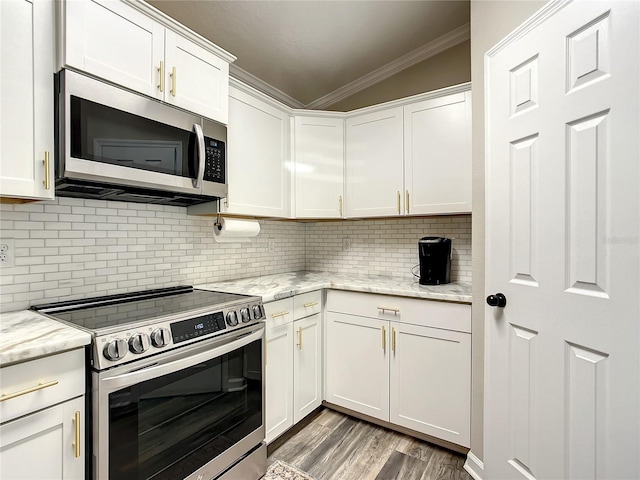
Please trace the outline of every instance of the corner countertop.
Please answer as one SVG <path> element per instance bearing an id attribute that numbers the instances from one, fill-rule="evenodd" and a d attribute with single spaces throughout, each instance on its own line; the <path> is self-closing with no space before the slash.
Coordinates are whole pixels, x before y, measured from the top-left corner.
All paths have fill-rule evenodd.
<path id="1" fill-rule="evenodd" d="M 30 310 L 0 313 L 0 367 L 33 359 L 85 346 L 91 342 L 91 335 L 88 333 L 62 323 Z"/>
<path id="2" fill-rule="evenodd" d="M 264 303 L 320 289 L 333 289 L 401 296 L 471 304 L 471 283 L 465 282 L 456 282 L 443 285 L 426 286 L 420 285 L 416 279 L 397 279 L 384 276 L 366 276 L 312 272 L 291 272 L 264 276 L 196 285 L 195 288 L 220 291 L 231 293 L 261 296 Z"/>

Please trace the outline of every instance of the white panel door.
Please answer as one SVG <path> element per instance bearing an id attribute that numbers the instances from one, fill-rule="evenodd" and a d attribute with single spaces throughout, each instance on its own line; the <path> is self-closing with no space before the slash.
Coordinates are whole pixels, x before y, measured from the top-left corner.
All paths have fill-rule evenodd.
<path id="1" fill-rule="evenodd" d="M 471 92 L 461 92 L 452 95 L 428 100 L 404 107 L 405 213 L 415 214 L 471 213 Z"/>
<path id="2" fill-rule="evenodd" d="M 229 91 L 228 76 L 229 64 L 212 53 L 170 30 L 166 30 L 165 37 L 165 98 L 167 102 L 224 124 L 228 123 L 228 101 Z"/>
<path id="3" fill-rule="evenodd" d="M 385 421 L 389 421 L 389 322 L 365 317 L 327 312 L 327 338 L 326 383 L 327 401 Z"/>
<path id="4" fill-rule="evenodd" d="M 470 447 L 471 345 L 471 334 L 401 323 L 391 322 L 390 399 L 390 422 L 460 445 Z"/>
<path id="5" fill-rule="evenodd" d="M 403 179 L 403 107 L 396 107 L 380 111 L 360 115 L 346 119 L 346 216 L 355 218 L 400 215 L 404 210 Z"/>
<path id="6" fill-rule="evenodd" d="M 295 217 L 300 218 L 341 218 L 343 214 L 344 168 L 344 118 L 331 118 L 296 116 L 294 123 L 295 192 Z"/>
<path id="7" fill-rule="evenodd" d="M 321 404 L 322 398 L 322 353 L 321 314 L 316 314 L 294 322 L 294 414 L 294 425 Z"/>
<path id="8" fill-rule="evenodd" d="M 487 294 L 504 293 L 506 307 L 486 307 L 487 335 L 486 361 L 485 474 L 490 479 L 623 479 L 640 478 L 640 387 L 640 257 L 640 183 L 639 114 L 640 2 L 578 2 L 549 4 L 541 23 L 488 53 L 487 94 Z"/>
<path id="9" fill-rule="evenodd" d="M 282 111 L 260 99 L 234 87 L 230 87 L 228 138 L 227 146 L 228 154 L 228 195 L 224 203 L 226 213 L 283 217 L 289 216 L 289 189 L 291 174 L 286 163 L 288 159 L 289 117 Z"/>
<path id="10" fill-rule="evenodd" d="M 166 86 L 161 83 L 160 72 L 161 61 L 164 61 L 164 27 L 152 19 L 122 1 L 97 0 L 65 1 L 63 5 L 65 14 L 64 47 L 64 64 L 92 74 L 149 96 L 163 99 Z"/>
<path id="11" fill-rule="evenodd" d="M 84 469 L 86 450 L 84 435 L 84 397 L 80 397 L 3 424 L 0 428 L 0 478 L 6 479 L 37 480 L 84 480 Z M 76 441 L 80 441 L 77 449 Z M 76 418 L 80 419 L 76 425 Z"/>
<path id="12" fill-rule="evenodd" d="M 293 426 L 293 324 L 289 323 L 266 330 L 266 373 L 265 377 L 266 389 L 266 418 L 265 423 L 267 444 Z"/>
<path id="13" fill-rule="evenodd" d="M 52 199 L 54 194 L 53 180 L 54 176 L 53 153 L 54 146 L 53 103 L 54 43 L 54 2 L 49 0 L 32 1 L 0 1 L 0 196 L 7 197 L 37 199 Z M 47 159 L 49 164 L 47 169 L 44 163 Z"/>

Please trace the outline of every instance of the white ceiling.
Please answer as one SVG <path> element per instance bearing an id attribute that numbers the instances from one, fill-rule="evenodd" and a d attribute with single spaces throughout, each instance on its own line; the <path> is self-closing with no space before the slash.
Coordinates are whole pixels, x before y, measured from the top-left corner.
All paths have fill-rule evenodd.
<path id="1" fill-rule="evenodd" d="M 294 107 L 323 108 L 395 73 L 457 44 L 469 38 L 469 0 L 299 0 L 295 1 L 251 0 L 220 1 L 216 0 L 147 0 L 154 6 L 237 57 L 230 73 Z"/>

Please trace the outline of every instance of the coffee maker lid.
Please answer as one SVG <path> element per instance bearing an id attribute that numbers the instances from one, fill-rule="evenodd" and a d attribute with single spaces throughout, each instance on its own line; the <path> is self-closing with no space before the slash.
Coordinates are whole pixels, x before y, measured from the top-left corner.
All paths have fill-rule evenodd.
<path id="1" fill-rule="evenodd" d="M 419 241 L 419 243 L 429 243 L 427 244 L 436 243 L 443 243 L 451 240 L 445 237 L 422 237 Z"/>

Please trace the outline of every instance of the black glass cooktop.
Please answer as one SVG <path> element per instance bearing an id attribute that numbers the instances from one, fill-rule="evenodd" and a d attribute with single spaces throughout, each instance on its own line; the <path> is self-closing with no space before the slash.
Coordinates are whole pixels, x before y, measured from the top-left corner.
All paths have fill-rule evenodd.
<path id="1" fill-rule="evenodd" d="M 220 309 L 227 304 L 250 299 L 251 297 L 243 295 L 194 289 L 190 287 L 173 287 L 173 288 L 86 299 L 75 301 L 36 306 L 32 309 L 49 315 L 53 317 L 79 326 L 95 332 L 102 329 L 115 327 L 119 325 L 126 326 L 177 314 L 181 314 L 199 310 L 209 307 L 213 310 Z"/>

